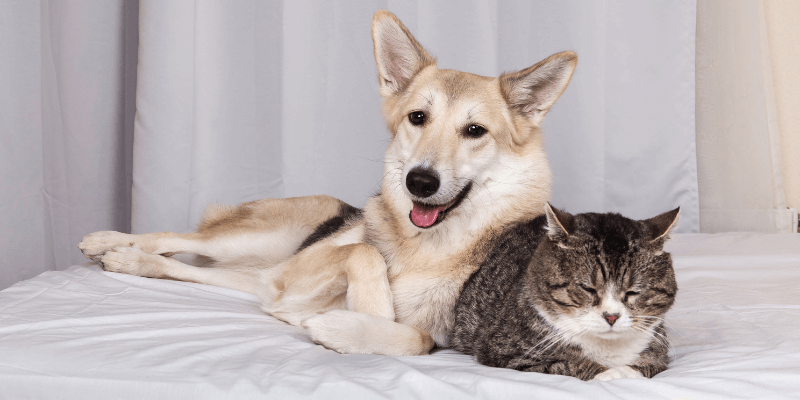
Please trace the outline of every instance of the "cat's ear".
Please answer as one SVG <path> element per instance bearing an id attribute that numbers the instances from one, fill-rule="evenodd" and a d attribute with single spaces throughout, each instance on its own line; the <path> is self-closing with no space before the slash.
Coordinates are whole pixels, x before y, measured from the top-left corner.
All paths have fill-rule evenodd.
<path id="1" fill-rule="evenodd" d="M 570 234 L 574 233 L 574 217 L 570 214 L 553 207 L 547 202 L 544 207 L 547 220 L 547 234 L 550 239 L 555 242 L 562 242 L 566 240 Z"/>
<path id="2" fill-rule="evenodd" d="M 539 126 L 550 108 L 562 94 L 566 88 L 574 72 L 577 62 L 577 53 L 566 51 L 552 55 L 546 59 L 528 68 L 515 72 L 502 74 L 499 78 L 501 91 L 511 108 L 521 115 L 527 118 L 534 126 Z M 515 142 L 526 138 L 514 138 Z"/>
<path id="3" fill-rule="evenodd" d="M 651 243 L 661 240 L 667 238 L 671 230 L 676 226 L 679 219 L 680 207 L 664 213 L 652 218 L 643 221 L 650 229 L 650 239 Z"/>
<path id="4" fill-rule="evenodd" d="M 374 14 L 372 25 L 372 32 L 375 58 L 378 71 L 380 87 L 380 94 L 385 98 L 393 96 L 403 91 L 407 87 L 414 75 L 427 66 L 436 64 L 436 60 L 418 43 L 408 30 L 394 14 L 384 10 L 380 10 Z"/>

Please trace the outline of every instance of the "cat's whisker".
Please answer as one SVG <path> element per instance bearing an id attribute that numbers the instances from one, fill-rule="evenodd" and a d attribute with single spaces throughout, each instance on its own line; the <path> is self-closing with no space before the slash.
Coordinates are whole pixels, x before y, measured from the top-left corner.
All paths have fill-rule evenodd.
<path id="1" fill-rule="evenodd" d="M 548 350 L 554 346 L 560 343 L 562 343 L 564 338 L 560 336 L 557 335 L 553 338 L 557 340 L 552 341 L 551 339 L 551 343 L 548 346 L 542 349 L 535 353 L 533 357 L 536 358 L 544 354 Z"/>
<path id="2" fill-rule="evenodd" d="M 664 318 L 656 316 L 636 316 L 635 318 L 644 320 L 647 323 L 651 323 L 648 321 L 659 321 L 663 323 L 665 327 L 669 329 L 672 332 L 674 332 L 681 336 L 682 339 L 686 337 L 679 331 L 673 327 L 671 323 L 670 323 Z M 651 325 L 652 326 L 656 325 L 653 322 Z"/>
<path id="3" fill-rule="evenodd" d="M 674 349 L 669 341 L 666 336 L 652 329 L 640 327 L 634 327 L 634 329 L 640 332 L 647 334 L 652 335 L 653 339 L 667 348 L 668 352 L 671 357 L 677 356 Z"/>
<path id="4" fill-rule="evenodd" d="M 659 340 L 663 341 L 663 344 L 671 348 L 671 345 L 667 339 L 667 337 L 663 334 L 657 331 L 652 331 L 654 332 L 651 332 L 656 339 Z"/>
<path id="5" fill-rule="evenodd" d="M 535 345 L 528 350 L 523 357 L 528 355 L 532 351 L 538 347 L 545 344 L 550 343 L 551 344 L 543 349 L 538 351 L 534 356 L 535 357 L 541 354 L 541 353 L 552 345 L 552 341 L 559 338 L 558 332 L 551 332 Z"/>
<path id="6" fill-rule="evenodd" d="M 654 316 L 648 316 L 644 315 L 646 316 L 634 316 L 631 318 L 637 322 L 642 322 L 646 324 L 648 324 L 648 326 L 654 326 L 659 322 L 667 323 L 666 322 L 663 318 L 662 318 Z"/>
<path id="7" fill-rule="evenodd" d="M 551 341 L 559 337 L 559 332 L 557 331 L 553 331 L 549 333 L 545 336 L 545 337 L 530 349 L 522 356 L 526 356 L 532 351 L 538 347 Z M 542 351 L 536 353 L 537 355 L 541 353 Z"/>
<path id="8" fill-rule="evenodd" d="M 551 338 L 551 343 L 546 347 L 541 350 L 534 355 L 534 357 L 537 357 L 556 345 L 564 343 L 569 341 L 580 334 L 585 333 L 585 329 L 579 326 L 571 326 L 567 328 L 553 331 L 554 335 L 553 334 L 549 335 L 556 339 L 554 342 Z"/>
<path id="9" fill-rule="evenodd" d="M 551 339 L 549 334 L 547 337 L 539 342 L 533 346 L 523 354 L 522 358 L 525 358 L 529 354 L 535 349 L 544 343 L 545 343 Z"/>

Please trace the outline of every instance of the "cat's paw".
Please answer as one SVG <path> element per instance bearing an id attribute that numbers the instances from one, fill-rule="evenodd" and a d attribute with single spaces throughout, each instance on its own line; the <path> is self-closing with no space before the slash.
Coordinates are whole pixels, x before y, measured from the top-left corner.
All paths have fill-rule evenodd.
<path id="1" fill-rule="evenodd" d="M 131 235 L 114 231 L 99 231 L 84 236 L 78 246 L 82 253 L 88 258 L 94 261 L 99 262 L 104 255 L 113 248 L 123 246 L 133 246 L 134 244 L 130 239 Z"/>
<path id="2" fill-rule="evenodd" d="M 628 366 L 619 367 L 611 368 L 595 376 L 593 379 L 602 381 L 606 381 L 615 379 L 634 378 L 640 379 L 644 379 L 644 377 L 639 371 L 632 368 Z"/>
<path id="3" fill-rule="evenodd" d="M 114 272 L 146 277 L 159 277 L 161 268 L 163 256 L 148 254 L 135 247 L 115 247 L 104 254 L 99 260 L 106 271 Z"/>

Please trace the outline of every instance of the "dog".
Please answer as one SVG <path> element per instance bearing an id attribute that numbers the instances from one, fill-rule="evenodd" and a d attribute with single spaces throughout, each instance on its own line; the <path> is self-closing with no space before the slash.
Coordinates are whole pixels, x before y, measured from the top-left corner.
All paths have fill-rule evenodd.
<path id="1" fill-rule="evenodd" d="M 265 312 L 292 325 L 306 327 L 314 341 L 341 353 L 368 353 L 398 356 L 427 354 L 435 345 L 445 347 L 454 318 L 454 306 L 464 282 L 477 270 L 498 233 L 509 224 L 541 215 L 550 196 L 551 173 L 544 149 L 540 126 L 546 113 L 566 89 L 578 60 L 574 52 L 557 53 L 528 68 L 492 78 L 438 68 L 436 61 L 416 40 L 399 19 L 387 11 L 378 11 L 371 22 L 383 115 L 392 136 L 385 152 L 384 175 L 379 193 L 368 199 L 363 211 L 329 196 L 260 200 L 235 206 L 211 205 L 205 211 L 195 233 L 128 234 L 106 231 L 85 235 L 78 248 L 108 271 L 209 284 L 257 294 Z M 200 267 L 183 263 L 170 256 L 180 253 L 197 254 Z"/>

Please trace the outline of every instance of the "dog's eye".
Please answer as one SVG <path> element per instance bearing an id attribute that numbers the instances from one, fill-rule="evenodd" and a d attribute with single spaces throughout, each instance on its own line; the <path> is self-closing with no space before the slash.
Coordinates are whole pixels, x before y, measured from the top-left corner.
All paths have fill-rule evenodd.
<path id="1" fill-rule="evenodd" d="M 472 138 L 476 138 L 480 137 L 486 133 L 487 132 L 485 128 L 481 126 L 477 125 L 471 125 L 467 128 L 466 133 L 466 135 Z"/>
<path id="2" fill-rule="evenodd" d="M 412 124 L 416 126 L 421 125 L 425 123 L 426 117 L 425 113 L 421 111 L 414 111 L 408 115 L 409 120 Z"/>

